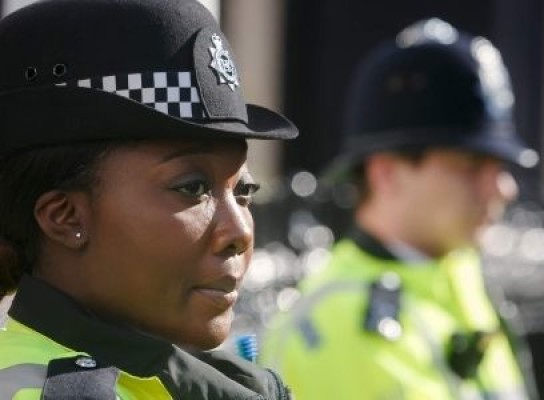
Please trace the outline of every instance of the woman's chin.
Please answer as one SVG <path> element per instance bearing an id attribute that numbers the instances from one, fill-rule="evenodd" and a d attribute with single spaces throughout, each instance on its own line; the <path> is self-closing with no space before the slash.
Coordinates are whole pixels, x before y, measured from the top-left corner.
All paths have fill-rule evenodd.
<path id="1" fill-rule="evenodd" d="M 179 344 L 183 347 L 187 347 L 202 350 L 210 350 L 215 348 L 222 344 L 227 338 L 230 332 L 233 317 L 233 313 L 231 312 L 226 315 L 225 314 L 210 321 L 203 322 L 197 325 L 193 322 L 192 327 L 184 326 L 184 333 L 174 338 L 173 342 Z"/>

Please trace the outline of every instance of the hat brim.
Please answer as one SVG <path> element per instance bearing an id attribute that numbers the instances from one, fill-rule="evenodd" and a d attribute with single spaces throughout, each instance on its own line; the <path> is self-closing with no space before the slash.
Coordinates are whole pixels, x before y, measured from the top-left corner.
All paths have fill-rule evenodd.
<path id="1" fill-rule="evenodd" d="M 526 146 L 510 128 L 509 127 L 481 129 L 476 133 L 464 130 L 455 134 L 435 131 L 419 132 L 413 135 L 389 133 L 385 134 L 376 134 L 373 141 L 372 135 L 365 136 L 364 143 L 353 143 L 344 151 L 334 158 L 325 168 L 320 175 L 321 181 L 326 184 L 344 182 L 352 178 L 353 168 L 361 164 L 366 157 L 379 152 L 388 152 L 395 151 L 402 152 L 419 151 L 432 148 L 454 149 L 493 156 L 508 163 L 526 168 L 531 168 L 537 165 L 539 158 L 537 153 Z"/>
<path id="2" fill-rule="evenodd" d="M 298 130 L 288 119 L 277 113 L 257 105 L 247 105 L 248 117 L 248 124 L 234 120 L 217 120 L 195 121 L 173 117 L 130 99 L 102 91 L 76 87 L 42 87 L 36 88 L 0 93 L 0 107 L 3 115 L 0 119 L 0 152 L 6 152 L 22 148 L 97 140 L 109 140 L 199 138 L 293 139 L 298 135 Z"/>

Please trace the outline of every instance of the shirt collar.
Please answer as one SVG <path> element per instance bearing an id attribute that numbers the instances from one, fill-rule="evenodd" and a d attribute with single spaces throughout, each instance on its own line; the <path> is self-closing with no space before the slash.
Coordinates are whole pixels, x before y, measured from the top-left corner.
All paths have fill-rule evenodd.
<path id="1" fill-rule="evenodd" d="M 408 265 L 421 265 L 433 261 L 430 257 L 413 247 L 403 242 L 399 241 L 392 241 L 385 245 L 390 252 L 400 261 L 404 262 Z"/>

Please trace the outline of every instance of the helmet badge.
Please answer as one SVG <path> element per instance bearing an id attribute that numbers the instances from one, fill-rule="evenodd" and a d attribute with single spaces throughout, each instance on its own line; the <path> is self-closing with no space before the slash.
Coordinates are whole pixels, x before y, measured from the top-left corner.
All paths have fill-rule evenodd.
<path id="1" fill-rule="evenodd" d="M 228 51 L 223 48 L 223 43 L 221 37 L 216 34 L 212 34 L 211 40 L 214 46 L 209 48 L 212 57 L 212 61 L 210 67 L 214 69 L 217 74 L 220 84 L 228 84 L 232 91 L 235 91 L 236 87 L 239 86 L 239 81 L 236 67 Z"/>

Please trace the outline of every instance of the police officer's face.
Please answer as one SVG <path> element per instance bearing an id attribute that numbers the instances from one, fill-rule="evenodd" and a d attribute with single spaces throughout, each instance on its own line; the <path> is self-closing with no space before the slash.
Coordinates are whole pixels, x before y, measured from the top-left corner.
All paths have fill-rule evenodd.
<path id="1" fill-rule="evenodd" d="M 430 150 L 420 162 L 415 164 L 405 161 L 400 173 L 399 202 L 404 214 L 406 234 L 412 238 L 418 246 L 432 255 L 438 255 L 461 246 L 475 244 L 480 230 L 499 217 L 508 203 L 517 195 L 517 186 L 511 175 L 503 169 L 501 162 L 490 157 L 452 150 Z"/>
<path id="2" fill-rule="evenodd" d="M 84 269 L 87 291 L 79 295 L 85 303 L 103 316 L 166 338 L 176 343 L 205 348 L 217 346 L 226 338 L 232 321 L 233 313 L 232 308 L 252 253 L 253 237 L 253 220 L 248 207 L 255 185 L 245 166 L 246 146 L 240 141 L 224 143 L 191 141 L 187 142 L 154 142 L 114 151 L 99 168 L 97 190 L 90 198 L 90 211 Z"/>

